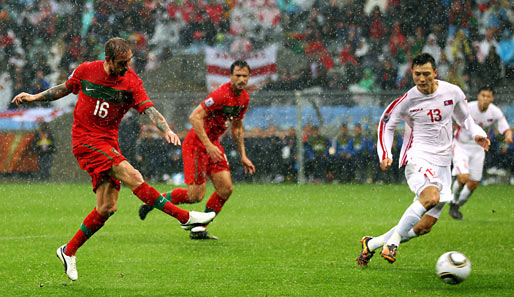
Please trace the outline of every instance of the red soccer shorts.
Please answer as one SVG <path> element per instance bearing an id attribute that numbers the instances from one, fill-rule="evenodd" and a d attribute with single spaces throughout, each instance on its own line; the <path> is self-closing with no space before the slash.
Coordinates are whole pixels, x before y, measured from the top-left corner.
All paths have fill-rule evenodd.
<path id="1" fill-rule="evenodd" d="M 182 153 L 184 169 L 184 175 L 185 183 L 189 185 L 194 184 L 200 185 L 206 182 L 208 175 L 222 171 L 230 171 L 230 167 L 226 158 L 224 150 L 219 141 L 213 142 L 221 151 L 224 157 L 223 161 L 214 162 L 208 154 L 202 144 L 200 144 L 198 140 L 188 136 L 185 139 L 182 145 Z"/>
<path id="2" fill-rule="evenodd" d="M 96 144 L 81 144 L 73 148 L 73 152 L 81 168 L 82 169 L 88 172 L 92 180 L 93 190 L 96 194 L 97 187 L 101 184 L 102 181 L 106 180 L 112 184 L 118 190 L 120 190 L 120 181 L 108 175 L 108 171 L 112 168 L 113 165 L 118 165 L 126 159 L 119 151 L 119 144 L 114 145 L 107 143 L 98 143 Z"/>

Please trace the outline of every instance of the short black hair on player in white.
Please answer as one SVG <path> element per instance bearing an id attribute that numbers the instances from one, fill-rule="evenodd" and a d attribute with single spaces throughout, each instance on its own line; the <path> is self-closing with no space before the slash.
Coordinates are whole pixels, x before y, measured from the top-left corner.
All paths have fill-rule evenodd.
<path id="1" fill-rule="evenodd" d="M 426 53 L 422 53 L 418 55 L 413 59 L 411 69 L 415 67 L 413 66 L 419 65 L 423 65 L 427 63 L 431 63 L 432 67 L 435 71 L 436 67 L 437 69 L 436 65 L 435 60 L 430 54 Z"/>
<path id="2" fill-rule="evenodd" d="M 237 60 L 231 64 L 230 69 L 230 73 L 233 74 L 234 69 L 237 65 L 240 68 L 248 68 L 249 72 L 251 72 L 251 69 L 247 62 L 243 60 Z"/>
<path id="3" fill-rule="evenodd" d="M 480 93 L 482 91 L 491 91 L 493 96 L 494 96 L 495 92 L 493 87 L 490 85 L 484 85 L 486 86 L 482 86 L 479 90 L 478 93 Z"/>

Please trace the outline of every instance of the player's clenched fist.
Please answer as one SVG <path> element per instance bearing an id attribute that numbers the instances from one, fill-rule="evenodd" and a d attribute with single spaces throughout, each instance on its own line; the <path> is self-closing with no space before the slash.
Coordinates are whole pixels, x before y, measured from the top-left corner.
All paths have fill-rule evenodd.
<path id="1" fill-rule="evenodd" d="M 386 171 L 392 164 L 392 159 L 388 158 L 385 159 L 381 161 L 380 166 L 381 170 Z"/>

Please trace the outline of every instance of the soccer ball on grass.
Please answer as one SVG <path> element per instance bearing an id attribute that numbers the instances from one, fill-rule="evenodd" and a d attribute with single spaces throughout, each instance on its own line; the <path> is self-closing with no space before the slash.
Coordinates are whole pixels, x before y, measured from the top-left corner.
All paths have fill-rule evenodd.
<path id="1" fill-rule="evenodd" d="M 451 251 L 445 253 L 440 256 L 436 264 L 436 270 L 437 274 L 443 282 L 454 285 L 458 284 L 467 279 L 471 271 L 471 264 L 467 257 L 461 253 L 455 251 Z"/>

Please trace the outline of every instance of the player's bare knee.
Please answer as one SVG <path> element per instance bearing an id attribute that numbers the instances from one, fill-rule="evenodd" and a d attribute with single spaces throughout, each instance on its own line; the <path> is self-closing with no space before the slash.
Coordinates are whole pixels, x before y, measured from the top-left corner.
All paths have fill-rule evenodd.
<path id="1" fill-rule="evenodd" d="M 457 179 L 459 183 L 459 184 L 463 185 L 467 183 L 469 179 L 469 175 L 465 174 L 459 174 L 458 176 L 457 174 Z"/>
<path id="2" fill-rule="evenodd" d="M 114 204 L 115 205 L 107 203 L 99 206 L 97 206 L 97 211 L 100 215 L 104 217 L 108 217 L 115 213 L 117 210 L 117 206 L 118 205 Z"/>
<path id="3" fill-rule="evenodd" d="M 128 173 L 128 180 L 127 184 L 130 184 L 134 186 L 134 188 L 137 187 L 145 182 L 143 177 L 141 173 L 136 169 L 132 170 Z"/>
<path id="4" fill-rule="evenodd" d="M 438 188 L 434 187 L 428 187 L 421 193 L 419 201 L 427 210 L 432 208 L 438 204 L 440 200 L 440 197 Z"/>
<path id="5" fill-rule="evenodd" d="M 233 187 L 231 184 L 230 186 L 226 186 L 216 191 L 218 194 L 220 196 L 226 199 L 228 199 L 232 193 L 233 191 Z"/>
<path id="6" fill-rule="evenodd" d="M 196 194 L 194 194 L 188 197 L 188 198 L 191 203 L 197 203 L 202 201 L 204 197 L 204 195 Z"/>
<path id="7" fill-rule="evenodd" d="M 471 191 L 475 190 L 478 186 L 478 181 L 474 181 L 470 180 L 472 181 L 467 182 L 467 184 L 466 184 L 470 191 Z"/>

